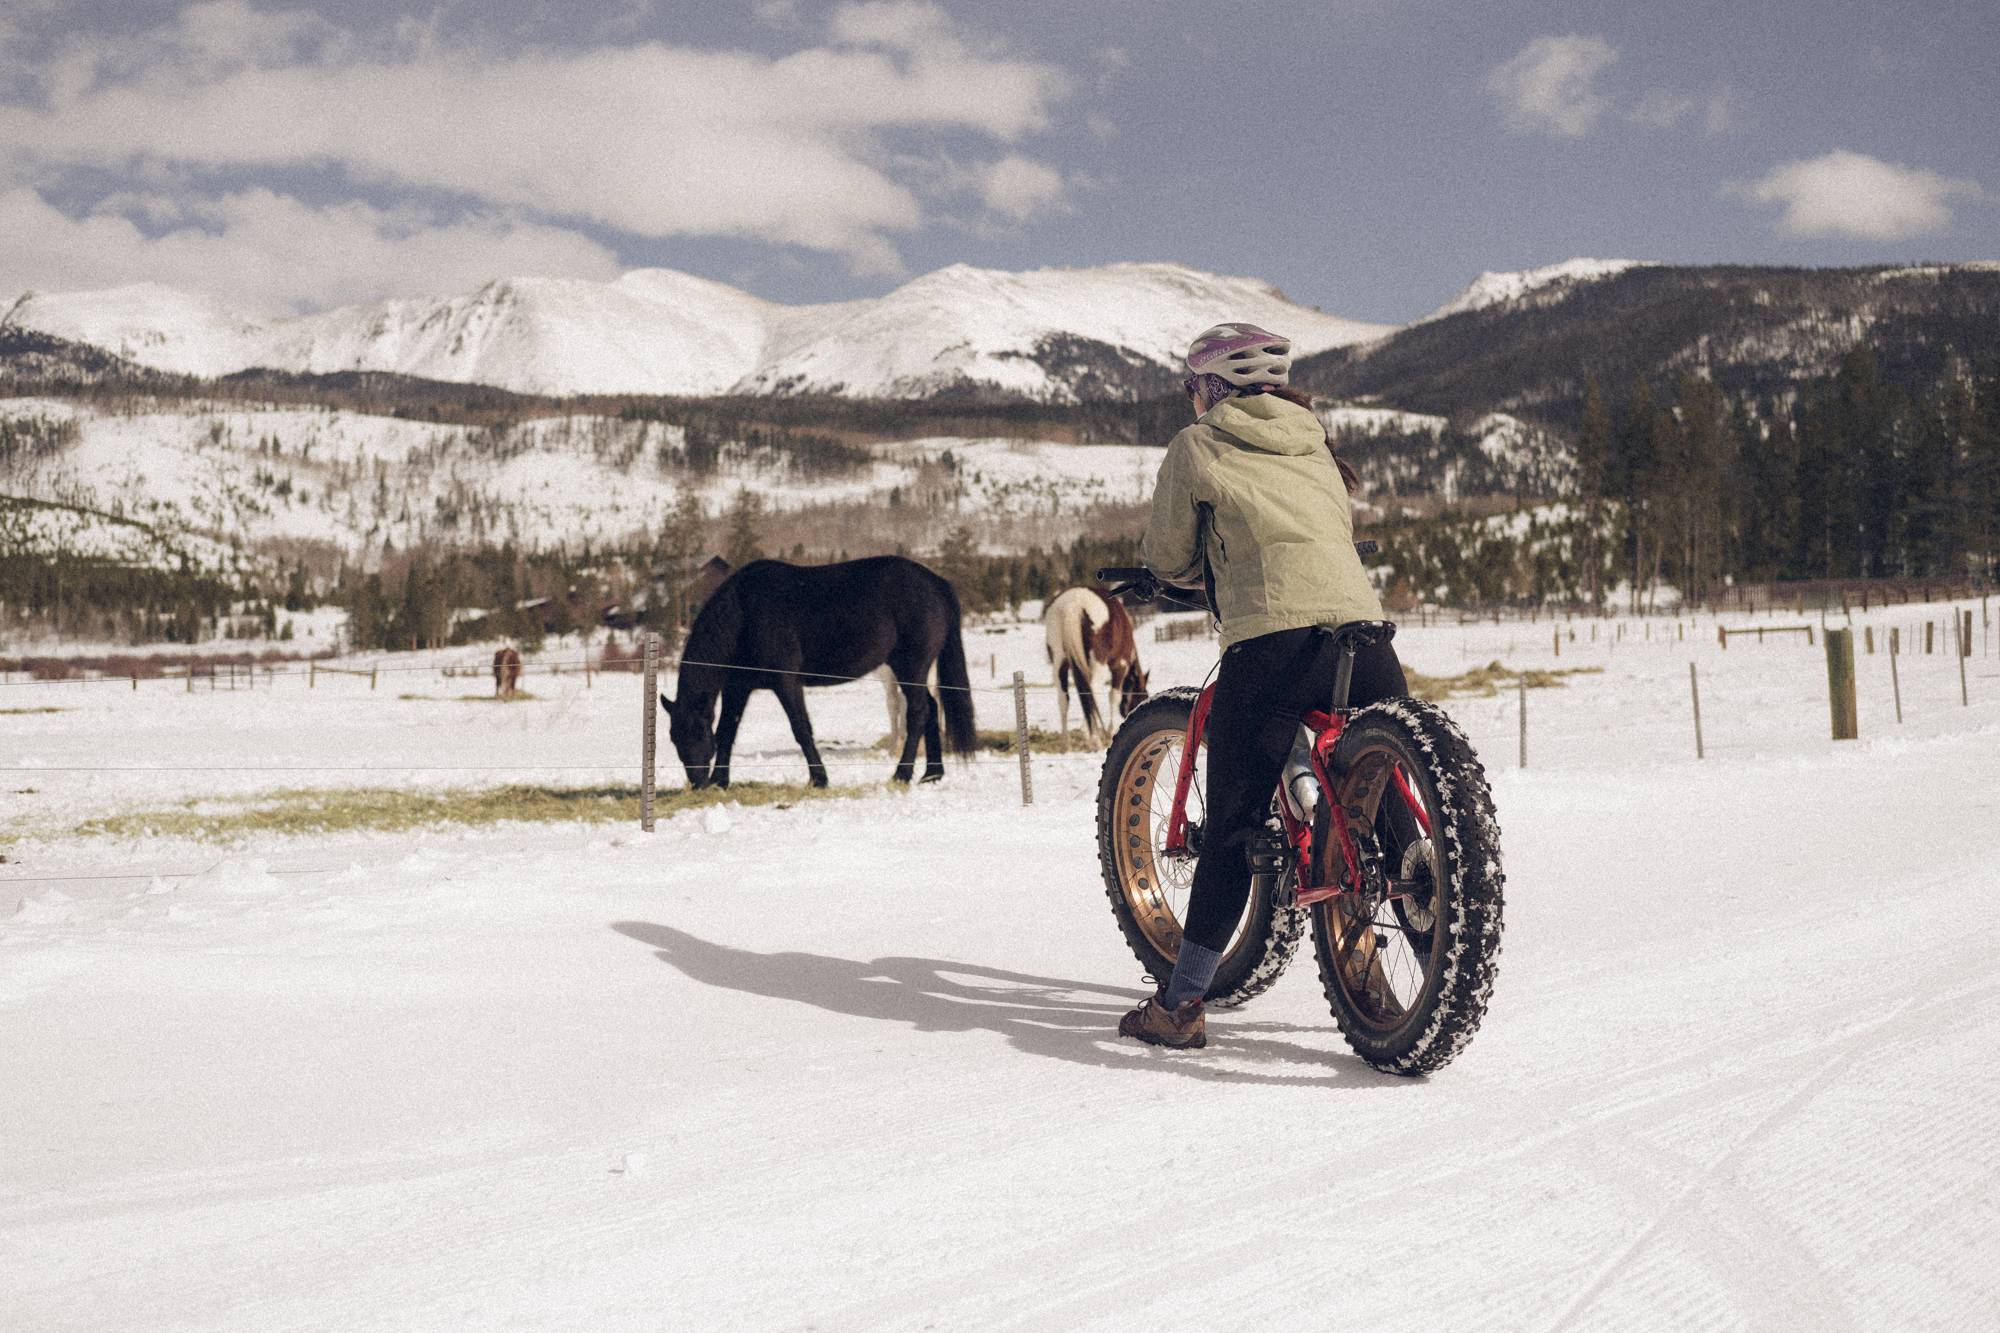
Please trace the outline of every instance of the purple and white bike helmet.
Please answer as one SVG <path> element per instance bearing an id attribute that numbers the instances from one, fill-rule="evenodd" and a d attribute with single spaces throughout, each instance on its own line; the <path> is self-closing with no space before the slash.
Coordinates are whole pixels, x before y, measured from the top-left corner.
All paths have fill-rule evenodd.
<path id="1" fill-rule="evenodd" d="M 1238 392 L 1254 385 L 1265 384 L 1281 386 L 1287 385 L 1291 358 L 1291 343 L 1289 339 L 1248 323 L 1225 323 L 1210 328 L 1195 338 L 1188 351 L 1185 363 L 1193 376 L 1216 375 Z"/>

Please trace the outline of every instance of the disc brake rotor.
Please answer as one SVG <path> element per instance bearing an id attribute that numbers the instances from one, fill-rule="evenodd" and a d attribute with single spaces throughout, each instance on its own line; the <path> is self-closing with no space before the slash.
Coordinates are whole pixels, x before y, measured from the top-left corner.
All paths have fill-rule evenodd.
<path id="1" fill-rule="evenodd" d="M 1397 877 L 1401 882 L 1434 886 L 1436 877 L 1436 851 L 1431 839 L 1425 837 L 1405 849 Z M 1431 892 L 1419 896 L 1413 895 L 1400 900 L 1401 912 L 1407 924 L 1416 932 L 1427 933 L 1435 926 L 1435 893 Z"/>

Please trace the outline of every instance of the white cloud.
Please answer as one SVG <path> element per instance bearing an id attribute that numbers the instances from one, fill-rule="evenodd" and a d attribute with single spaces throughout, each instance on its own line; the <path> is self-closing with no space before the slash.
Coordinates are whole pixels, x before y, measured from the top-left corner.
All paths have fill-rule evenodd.
<path id="1" fill-rule="evenodd" d="M 1015 215 L 1055 171 L 1021 155 L 1020 141 L 1044 127 L 1068 83 L 1055 67 L 972 44 L 938 5 L 910 0 L 841 5 L 830 16 L 827 43 L 780 57 L 652 43 L 510 52 L 438 39 L 434 29 L 404 26 L 375 35 L 338 31 L 307 14 L 253 10 L 238 0 L 189 7 L 171 25 L 89 48 L 73 46 L 49 64 L 37 100 L 0 102 L 0 186 L 60 182 L 79 170 L 202 179 L 206 173 L 334 169 L 380 198 L 472 200 L 486 214 L 529 219 L 543 229 L 587 222 L 642 237 L 733 236 L 839 254 L 859 271 L 895 271 L 900 265 L 891 237 L 928 221 L 912 180 L 899 176 L 880 141 L 888 133 L 997 144 L 1022 163 L 993 196 L 1004 217 Z"/>
<path id="2" fill-rule="evenodd" d="M 1017 154 L 1009 154 L 979 170 L 979 193 L 986 206 L 997 215 L 1018 223 L 1061 207 L 1068 192 L 1064 178 L 1055 169 Z"/>
<path id="3" fill-rule="evenodd" d="M 855 0 L 838 6 L 830 19 L 829 30 L 834 42 L 881 46 L 911 53 L 946 50 L 956 54 L 962 50 L 950 15 L 930 0 Z"/>
<path id="4" fill-rule="evenodd" d="M 1845 150 L 1835 150 L 1817 158 L 1781 164 L 1753 184 L 1725 186 L 1723 194 L 1784 207 L 1777 225 L 1783 232 L 1802 237 L 1844 236 L 1872 240 L 1898 240 L 1948 229 L 1954 218 L 1948 202 L 1956 198 L 1976 200 L 1988 197 L 1978 182 L 1946 177 L 1925 169 L 1903 166 Z"/>
<path id="5" fill-rule="evenodd" d="M 415 210 L 385 210 L 354 202 L 318 207 L 261 188 L 196 202 L 145 195 L 125 195 L 82 217 L 71 217 L 28 188 L 0 191 L 0 268 L 10 289 L 89 289 L 149 281 L 211 293 L 243 307 L 270 313 L 331 306 L 392 295 L 459 291 L 500 275 L 531 273 L 607 280 L 620 272 L 616 255 L 575 232 L 492 215 L 444 221 Z"/>
<path id="6" fill-rule="evenodd" d="M 1520 133 L 1545 132 L 1559 137 L 1578 138 L 1588 134 L 1611 104 L 1595 87 L 1596 76 L 1619 59 L 1619 51 L 1599 36 L 1572 35 L 1536 37 L 1511 59 L 1491 71 L 1486 84 L 1501 104 L 1509 128 Z"/>
<path id="7" fill-rule="evenodd" d="M 1639 124 L 1665 129 L 1674 128 L 1686 121 L 1698 120 L 1704 132 L 1712 135 L 1726 133 L 1734 126 L 1736 98 L 1732 90 L 1725 88 L 1719 89 L 1705 98 L 1666 89 L 1654 88 L 1646 91 L 1635 105 L 1625 114 L 1627 119 Z"/>

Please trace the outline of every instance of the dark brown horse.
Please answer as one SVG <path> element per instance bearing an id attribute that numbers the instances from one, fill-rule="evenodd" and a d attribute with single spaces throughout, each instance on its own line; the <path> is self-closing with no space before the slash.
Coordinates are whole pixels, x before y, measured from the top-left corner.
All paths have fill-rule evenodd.
<path id="1" fill-rule="evenodd" d="M 497 698 L 512 699 L 516 692 L 522 673 L 522 660 L 517 650 L 509 645 L 496 651 L 493 660 L 493 671 Z"/>
<path id="2" fill-rule="evenodd" d="M 1107 712 L 1112 694 L 1118 698 L 1121 718 L 1147 698 L 1147 676 L 1139 663 L 1132 620 L 1123 606 L 1104 589 L 1070 588 L 1050 600 L 1043 614 L 1048 655 L 1055 672 L 1062 732 L 1067 738 L 1069 691 L 1073 683 L 1080 701 L 1087 736 L 1093 743 L 1108 742 L 1111 731 Z M 1106 688 L 1104 714 L 1098 708 L 1099 688 Z"/>
<path id="3" fill-rule="evenodd" d="M 813 786 L 828 784 L 804 702 L 805 688 L 851 681 L 887 664 L 901 683 L 908 710 L 905 739 L 892 778 L 905 783 L 912 778 L 918 737 L 922 736 L 926 754 L 925 782 L 943 777 L 941 738 L 955 755 L 970 756 L 978 745 L 961 634 L 959 603 L 949 582 L 912 560 L 889 555 L 824 566 L 799 566 L 771 560 L 752 562 L 734 572 L 708 597 L 687 636 L 678 673 L 680 698 L 659 697 L 670 718 L 670 735 L 692 787 L 728 786 L 732 746 L 750 693 L 765 688 L 775 693 L 807 760 Z M 924 685 L 935 663 L 938 686 L 936 701 Z"/>

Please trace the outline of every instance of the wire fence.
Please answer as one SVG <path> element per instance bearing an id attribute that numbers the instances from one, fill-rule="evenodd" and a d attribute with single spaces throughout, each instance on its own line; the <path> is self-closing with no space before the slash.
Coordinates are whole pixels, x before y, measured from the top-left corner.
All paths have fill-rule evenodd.
<path id="1" fill-rule="evenodd" d="M 202 671 L 188 665 L 176 671 L 140 672 L 17 679 L 0 676 L 0 688 L 19 687 L 122 685 L 135 689 L 140 682 L 162 681 L 192 687 L 192 682 L 207 681 L 211 692 L 234 689 L 239 679 L 248 688 L 282 679 L 313 679 L 319 675 L 366 676 L 408 674 L 437 674 L 447 679 L 492 677 L 492 667 L 479 662 L 383 663 L 371 661 L 366 665 L 351 665 L 359 659 L 314 659 L 305 665 L 280 668 L 242 663 L 240 673 L 224 662 Z M 850 684 L 873 680 L 881 684 L 972 693 L 1013 694 L 1012 685 L 944 685 L 933 679 L 921 682 L 881 677 L 878 669 L 857 675 L 801 671 L 707 660 L 662 658 L 660 666 L 677 670 L 689 666 L 770 676 L 788 676 L 824 684 Z M 642 655 L 549 660 L 521 664 L 522 675 L 538 672 L 554 675 L 638 675 L 643 667 Z M 1051 681 L 1028 681 L 1025 688 L 1041 690 L 1058 688 Z"/>

